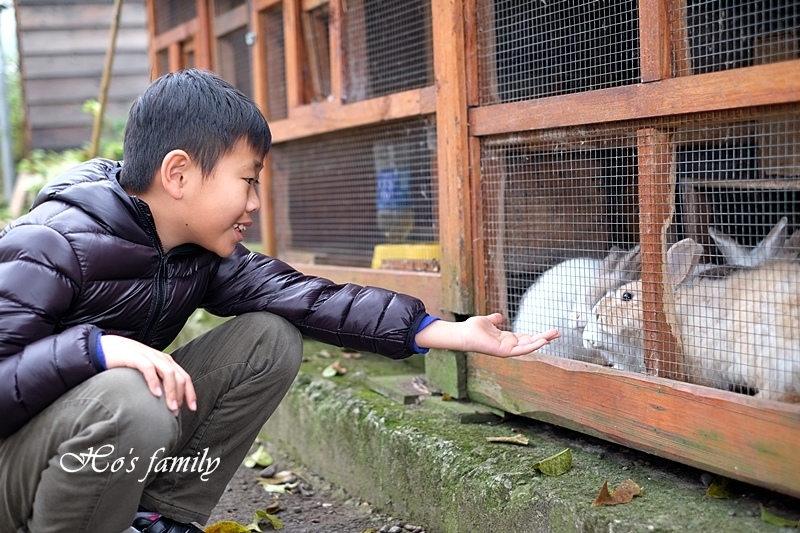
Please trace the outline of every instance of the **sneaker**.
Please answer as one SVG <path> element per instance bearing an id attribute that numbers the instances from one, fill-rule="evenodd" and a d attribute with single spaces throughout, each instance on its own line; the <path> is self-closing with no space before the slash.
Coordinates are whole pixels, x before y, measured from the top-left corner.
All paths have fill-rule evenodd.
<path id="1" fill-rule="evenodd" d="M 139 533 L 203 533 L 203 530 L 191 524 L 180 523 L 163 516 L 156 513 L 140 512 L 134 520 L 132 527 L 132 531 Z"/>

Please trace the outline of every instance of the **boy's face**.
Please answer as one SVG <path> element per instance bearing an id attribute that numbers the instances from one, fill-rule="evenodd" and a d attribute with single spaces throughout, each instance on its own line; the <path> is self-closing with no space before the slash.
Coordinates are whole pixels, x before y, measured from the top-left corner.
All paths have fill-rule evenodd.
<path id="1" fill-rule="evenodd" d="M 257 195 L 259 173 L 263 165 L 260 155 L 245 142 L 239 141 L 231 151 L 220 159 L 209 177 L 203 178 L 199 168 L 194 168 L 190 188 L 192 193 L 186 197 L 190 203 L 186 206 L 189 214 L 185 229 L 188 242 L 193 242 L 222 257 L 230 256 L 236 245 L 244 239 L 244 232 L 253 225 L 252 214 L 260 208 L 260 201 Z"/>

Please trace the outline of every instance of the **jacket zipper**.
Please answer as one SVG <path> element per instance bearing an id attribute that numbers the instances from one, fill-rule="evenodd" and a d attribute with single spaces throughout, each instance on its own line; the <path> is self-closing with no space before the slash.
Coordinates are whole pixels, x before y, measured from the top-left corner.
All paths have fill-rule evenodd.
<path id="1" fill-rule="evenodd" d="M 140 204 L 141 200 L 134 198 L 133 201 L 140 218 L 144 223 L 145 229 L 152 241 L 158 253 L 159 259 L 159 264 L 154 281 L 154 293 L 150 308 L 148 315 L 148 319 L 142 334 L 139 339 L 140 342 L 149 346 L 155 331 L 157 323 L 163 310 L 165 300 L 167 273 L 167 264 L 169 260 L 169 254 L 164 254 L 162 245 L 157 233 L 154 222 L 151 214 L 143 209 Z"/>

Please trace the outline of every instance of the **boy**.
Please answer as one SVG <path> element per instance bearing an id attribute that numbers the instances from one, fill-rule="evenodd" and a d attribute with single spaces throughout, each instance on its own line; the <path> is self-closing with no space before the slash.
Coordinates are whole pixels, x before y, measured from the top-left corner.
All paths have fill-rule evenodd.
<path id="1" fill-rule="evenodd" d="M 530 353 L 559 336 L 555 329 L 534 337 L 498 330 L 499 313 L 456 323 L 431 318 L 418 299 L 376 288 L 342 285 L 302 274 L 274 258 L 248 252 L 240 242 L 260 206 L 255 187 L 272 138 L 266 122 L 252 101 L 210 72 L 186 70 L 158 78 L 131 108 L 124 139 L 124 164 L 96 158 L 66 173 L 39 193 L 30 213 L 7 225 L 0 237 L 0 532 L 183 533 L 200 531 L 192 522 L 204 523 L 262 427 L 291 385 L 301 362 L 301 333 L 324 342 L 400 358 L 434 347 L 511 357 Z M 232 319 L 169 354 L 163 353 L 192 312 L 199 306 Z"/>

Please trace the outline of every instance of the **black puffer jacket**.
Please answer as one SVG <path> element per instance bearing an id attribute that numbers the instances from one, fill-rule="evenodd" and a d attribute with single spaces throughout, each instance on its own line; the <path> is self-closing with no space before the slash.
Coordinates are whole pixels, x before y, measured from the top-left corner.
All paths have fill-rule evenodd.
<path id="1" fill-rule="evenodd" d="M 126 336 L 158 349 L 166 348 L 198 306 L 220 316 L 231 316 L 261 309 L 283 316 L 311 338 L 399 359 L 414 353 L 413 337 L 426 312 L 418 299 L 376 288 L 334 284 L 326 279 L 305 276 L 281 261 L 237 247 L 232 257 L 223 259 L 195 245 L 182 245 L 164 254 L 147 204 L 127 195 L 115 179 L 121 166 L 113 161 L 94 159 L 70 171 L 39 193 L 31 212 L 10 224 L 0 234 L 0 438 L 11 434 L 71 388 L 101 371 L 96 352 L 97 335 L 101 332 Z"/>

